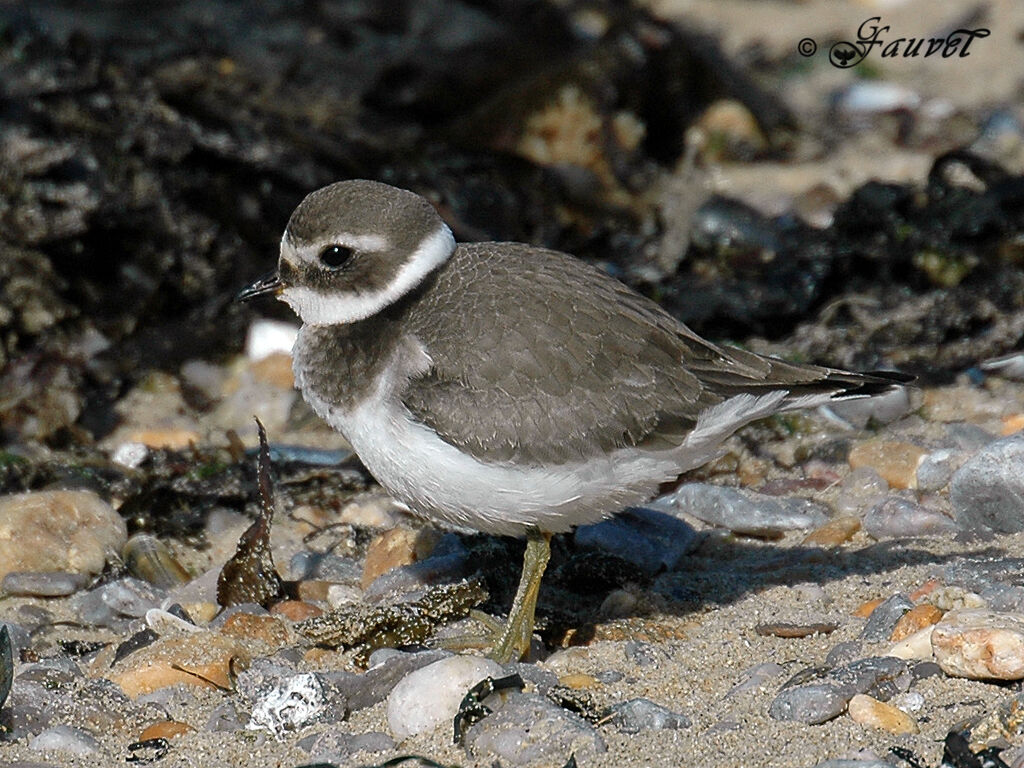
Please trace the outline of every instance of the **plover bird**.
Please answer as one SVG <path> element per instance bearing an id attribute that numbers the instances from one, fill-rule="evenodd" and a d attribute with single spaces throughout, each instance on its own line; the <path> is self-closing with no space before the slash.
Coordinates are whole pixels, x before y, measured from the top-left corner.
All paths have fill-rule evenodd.
<path id="1" fill-rule="evenodd" d="M 291 215 L 282 239 L 277 270 L 239 293 L 241 300 L 271 293 L 287 303 L 303 321 L 293 350 L 295 383 L 317 414 L 344 435 L 378 483 L 414 513 L 448 528 L 528 538 L 522 577 L 506 624 L 491 652 L 500 661 L 520 658 L 529 648 L 540 581 L 548 560 L 550 535 L 602 519 L 654 496 L 660 485 L 716 457 L 722 441 L 745 424 L 776 412 L 883 393 L 910 379 L 898 374 L 860 374 L 816 366 L 800 365 L 705 341 L 654 303 L 591 265 L 554 250 L 514 243 L 459 244 L 433 206 L 417 194 L 377 182 L 360 180 L 336 183 L 309 194 Z"/>

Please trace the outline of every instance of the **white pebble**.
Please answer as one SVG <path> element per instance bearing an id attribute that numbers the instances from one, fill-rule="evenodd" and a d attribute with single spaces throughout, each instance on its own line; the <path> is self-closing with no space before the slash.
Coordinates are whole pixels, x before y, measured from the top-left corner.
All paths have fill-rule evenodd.
<path id="1" fill-rule="evenodd" d="M 450 725 L 459 708 L 460 703 L 470 688 L 488 677 L 502 677 L 505 670 L 496 662 L 486 658 L 467 656 L 452 656 L 430 664 L 411 673 L 401 680 L 388 697 L 387 708 L 387 720 L 393 736 L 400 741 L 414 735 L 430 731 L 443 724 Z"/>
<path id="2" fill-rule="evenodd" d="M 277 353 L 290 354 L 298 332 L 295 324 L 272 320 L 262 319 L 254 322 L 248 329 L 245 346 L 245 355 L 252 361 L 256 361 Z"/>
<path id="3" fill-rule="evenodd" d="M 149 449 L 145 444 L 137 442 L 125 442 L 117 446 L 111 458 L 112 462 L 131 469 L 139 467 L 149 455 Z"/>

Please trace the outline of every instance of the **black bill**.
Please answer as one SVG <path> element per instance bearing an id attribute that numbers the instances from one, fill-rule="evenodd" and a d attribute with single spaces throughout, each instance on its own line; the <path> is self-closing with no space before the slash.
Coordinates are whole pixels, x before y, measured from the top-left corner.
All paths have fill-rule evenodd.
<path id="1" fill-rule="evenodd" d="M 283 287 L 283 284 L 280 279 L 276 270 L 262 277 L 238 293 L 236 297 L 236 301 L 247 301 L 259 296 L 270 294 L 278 294 Z"/>

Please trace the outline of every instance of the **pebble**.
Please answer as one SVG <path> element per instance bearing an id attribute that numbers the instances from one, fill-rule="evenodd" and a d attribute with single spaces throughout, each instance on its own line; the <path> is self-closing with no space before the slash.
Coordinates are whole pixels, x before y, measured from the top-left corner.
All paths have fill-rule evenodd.
<path id="1" fill-rule="evenodd" d="M 250 361 L 257 361 L 275 354 L 284 354 L 289 355 L 298 333 L 298 328 L 294 323 L 265 319 L 254 320 L 247 331 L 245 343 L 245 353 Z"/>
<path id="2" fill-rule="evenodd" d="M 853 470 L 840 484 L 836 504 L 836 508 L 840 515 L 847 516 L 862 517 L 864 509 L 869 509 L 883 499 L 889 490 L 888 485 L 876 471 L 869 467 L 863 467 Z"/>
<path id="3" fill-rule="evenodd" d="M 846 708 L 849 701 L 856 693 L 867 693 L 883 700 L 908 689 L 911 681 L 910 671 L 905 661 L 891 657 L 867 657 L 815 676 L 811 680 L 783 688 L 770 705 L 769 712 L 771 717 L 777 720 L 801 722 L 807 724 L 817 724 L 825 722 L 841 714 Z"/>
<path id="4" fill-rule="evenodd" d="M 897 622 L 889 639 L 894 642 L 898 642 L 907 638 L 925 628 L 935 624 L 943 617 L 943 611 L 932 604 L 925 603 L 916 606 L 904 614 Z"/>
<path id="5" fill-rule="evenodd" d="M 745 678 L 730 689 L 725 698 L 729 698 L 746 692 L 759 690 L 769 681 L 782 674 L 786 670 L 782 665 L 775 662 L 764 662 L 744 671 Z"/>
<path id="6" fill-rule="evenodd" d="M 850 540 L 863 527 L 860 518 L 855 516 L 842 516 L 827 522 L 814 530 L 805 537 L 802 544 L 808 546 L 817 546 L 825 548 L 838 547 Z"/>
<path id="7" fill-rule="evenodd" d="M 265 729 L 279 738 L 286 732 L 293 731 L 319 720 L 328 705 L 328 698 L 319 677 L 311 672 L 293 675 L 261 691 L 255 698 L 249 720 L 245 728 L 251 730 Z M 338 715 L 343 716 L 346 709 L 342 706 Z M 335 705 L 331 708 L 337 710 Z"/>
<path id="8" fill-rule="evenodd" d="M 310 753 L 310 759 L 316 763 L 354 764 L 353 756 L 360 752 L 377 753 L 395 749 L 395 741 L 385 733 L 376 731 L 354 734 L 345 733 L 331 730 L 306 737 L 298 741 L 298 746 Z"/>
<path id="9" fill-rule="evenodd" d="M 937 662 L 946 674 L 973 679 L 1018 680 L 1024 678 L 1024 616 L 981 609 L 967 609 L 948 613 L 934 627 L 931 637 L 932 648 Z"/>
<path id="10" fill-rule="evenodd" d="M 939 491 L 946 487 L 950 481 L 955 470 L 965 462 L 966 454 L 947 449 L 938 449 L 923 457 L 917 469 L 917 488 L 922 491 Z"/>
<path id="11" fill-rule="evenodd" d="M 170 720 L 164 720 L 152 724 L 146 727 L 138 736 L 137 741 L 143 741 L 156 738 L 171 739 L 189 732 L 196 730 L 186 723 Z"/>
<path id="12" fill-rule="evenodd" d="M 270 656 L 289 642 L 290 634 L 282 621 L 272 616 L 265 616 L 242 613 L 234 613 L 220 628 L 221 634 L 235 638 L 247 648 L 254 655 Z"/>
<path id="13" fill-rule="evenodd" d="M 115 449 L 111 455 L 111 461 L 115 463 L 130 469 L 135 469 L 141 466 L 150 455 L 150 450 L 148 446 L 141 442 L 129 442 L 121 442 Z"/>
<path id="14" fill-rule="evenodd" d="M 848 704 L 848 714 L 857 723 L 874 727 L 896 734 L 911 734 L 920 732 L 917 722 L 906 713 L 889 704 L 863 694 L 857 694 L 851 698 Z"/>
<path id="15" fill-rule="evenodd" d="M 904 614 L 914 608 L 913 604 L 904 594 L 898 593 L 884 600 L 873 610 L 860 634 L 860 638 L 869 642 L 876 642 L 889 639 L 897 624 Z"/>
<path id="16" fill-rule="evenodd" d="M 279 615 L 293 622 L 298 622 L 324 614 L 320 607 L 301 600 L 282 600 L 271 607 L 270 612 L 275 615 Z"/>
<path id="17" fill-rule="evenodd" d="M 959 530 L 957 523 L 942 513 L 925 507 L 913 501 L 897 496 L 889 496 L 871 508 L 863 519 L 863 530 L 877 540 L 923 536 L 937 536 L 953 534 Z"/>
<path id="18" fill-rule="evenodd" d="M 126 524 L 112 507 L 92 491 L 38 491 L 0 497 L 0 577 L 12 572 L 68 572 L 78 574 L 98 574 L 104 569 L 108 553 L 119 552 L 127 539 Z"/>
<path id="19" fill-rule="evenodd" d="M 469 689 L 487 677 L 501 677 L 505 673 L 500 664 L 488 659 L 469 656 L 452 656 L 432 663 L 405 676 L 392 690 L 387 700 L 387 719 L 392 735 L 400 741 L 417 734 L 432 731 L 444 724 L 450 725 Z"/>
<path id="20" fill-rule="evenodd" d="M 780 498 L 729 487 L 698 483 L 682 485 L 672 496 L 662 498 L 673 510 L 690 515 L 707 523 L 728 529 L 739 534 L 762 537 L 779 537 L 787 531 L 813 528 L 824 523 L 829 517 L 826 507 L 803 498 Z"/>
<path id="21" fill-rule="evenodd" d="M 498 710 L 471 727 L 466 733 L 465 744 L 471 755 L 489 763 L 495 759 L 507 765 L 563 765 L 571 753 L 583 764 L 607 750 L 604 741 L 595 728 L 576 715 L 554 704 L 542 696 L 512 691 Z"/>
<path id="22" fill-rule="evenodd" d="M 897 387 L 879 396 L 836 401 L 827 406 L 833 413 L 853 427 L 863 428 L 871 424 L 879 425 L 892 423 L 907 414 L 912 408 L 910 390 L 906 387 Z"/>
<path id="23" fill-rule="evenodd" d="M 616 715 L 615 722 L 621 732 L 632 734 L 645 730 L 672 730 L 690 727 L 691 721 L 684 715 L 673 711 L 646 698 L 635 698 L 612 706 L 612 710 Z"/>
<path id="24" fill-rule="evenodd" d="M 143 581 L 130 577 L 125 577 L 76 596 L 73 600 L 73 604 L 82 622 L 88 625 L 109 627 L 123 629 L 129 619 L 143 617 L 150 610 L 159 606 L 163 598 L 163 592 Z"/>
<path id="25" fill-rule="evenodd" d="M 965 530 L 977 532 L 988 530 L 1004 533 L 1012 533 L 1024 530 L 1024 435 L 1016 434 L 991 443 L 967 461 L 953 475 L 949 485 L 949 494 L 955 518 Z"/>
<path id="26" fill-rule="evenodd" d="M 186 636 L 170 635 L 160 638 L 114 663 L 115 647 L 109 646 L 98 654 L 91 667 L 93 675 L 105 677 L 118 684 L 127 695 L 133 698 L 163 688 L 180 684 L 202 688 L 219 688 L 225 690 L 233 688 L 233 670 L 248 663 L 251 654 L 235 639 L 213 632 L 205 631 Z"/>
<path id="27" fill-rule="evenodd" d="M 599 549 L 613 554 L 634 565 L 650 576 L 662 570 L 673 570 L 694 550 L 698 543 L 697 533 L 688 523 L 664 512 L 648 508 L 631 508 L 614 517 L 599 523 L 577 528 L 574 534 L 574 541 L 577 547 L 583 549 Z"/>
<path id="28" fill-rule="evenodd" d="M 0 590 L 7 595 L 18 596 L 53 597 L 67 596 L 76 592 L 85 585 L 86 579 L 82 574 L 70 573 L 62 571 L 52 572 L 21 572 L 13 571 L 7 573 L 0 583 Z"/>
<path id="29" fill-rule="evenodd" d="M 916 473 L 919 465 L 928 451 L 920 446 L 907 442 L 876 439 L 857 444 L 852 448 L 848 457 L 848 462 L 853 469 L 867 467 L 875 470 L 887 483 L 892 488 L 904 489 L 915 488 L 917 480 Z"/>
<path id="30" fill-rule="evenodd" d="M 382 657 L 371 655 L 373 662 L 364 674 L 345 676 L 337 676 L 332 673 L 325 673 L 331 680 L 332 684 L 339 688 L 346 697 L 350 711 L 357 711 L 374 705 L 386 699 L 398 683 L 412 673 L 442 659 L 450 657 L 448 653 L 436 650 L 413 652 L 398 651 L 394 649 L 380 649 L 391 651 L 382 661 L 377 661 Z"/>
<path id="31" fill-rule="evenodd" d="M 360 585 L 364 590 L 380 575 L 396 567 L 410 564 L 427 556 L 437 539 L 435 534 L 429 548 L 419 541 L 423 538 L 423 531 L 418 531 L 407 528 L 398 527 L 380 533 L 369 544 L 364 561 Z"/>
<path id="32" fill-rule="evenodd" d="M 101 746 L 94 736 L 82 729 L 62 724 L 46 729 L 30 740 L 28 745 L 30 749 L 41 751 L 54 751 L 65 752 L 77 755 L 90 755 L 100 751 Z"/>

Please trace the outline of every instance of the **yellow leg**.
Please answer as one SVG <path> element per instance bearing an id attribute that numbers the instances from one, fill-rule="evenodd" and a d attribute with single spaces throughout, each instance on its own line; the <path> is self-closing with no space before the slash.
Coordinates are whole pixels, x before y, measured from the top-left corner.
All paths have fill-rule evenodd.
<path id="1" fill-rule="evenodd" d="M 496 642 L 490 654 L 491 658 L 503 664 L 512 661 L 518 661 L 528 652 L 533 632 L 536 606 L 541 580 L 549 559 L 551 534 L 532 530 L 528 534 L 521 579 L 503 632 Z"/>

